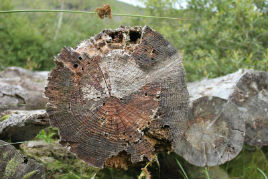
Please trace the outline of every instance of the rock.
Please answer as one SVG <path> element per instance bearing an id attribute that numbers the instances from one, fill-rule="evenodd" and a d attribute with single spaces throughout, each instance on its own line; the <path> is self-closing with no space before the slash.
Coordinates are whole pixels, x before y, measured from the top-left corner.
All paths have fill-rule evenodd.
<path id="1" fill-rule="evenodd" d="M 28 111 L 20 110 L 11 111 L 6 111 L 4 116 L 1 118 L 3 119 L 0 123 L 0 139 L 4 140 L 10 140 L 15 142 L 18 141 L 24 141 L 29 140 L 33 138 L 38 134 L 40 130 L 49 126 L 49 121 L 48 116 L 45 110 L 32 110 Z"/>
<path id="2" fill-rule="evenodd" d="M 3 179 L 44 179 L 46 178 L 45 167 L 41 164 L 32 159 L 30 159 L 24 156 L 15 149 L 15 147 L 5 142 L 0 140 L 0 178 Z"/>
<path id="3" fill-rule="evenodd" d="M 17 67 L 10 67 L 0 73 L 0 112 L 5 110 L 12 109 L 44 109 L 47 102 L 47 99 L 43 96 L 44 88 L 47 82 L 47 78 L 48 72 L 34 72 Z"/>

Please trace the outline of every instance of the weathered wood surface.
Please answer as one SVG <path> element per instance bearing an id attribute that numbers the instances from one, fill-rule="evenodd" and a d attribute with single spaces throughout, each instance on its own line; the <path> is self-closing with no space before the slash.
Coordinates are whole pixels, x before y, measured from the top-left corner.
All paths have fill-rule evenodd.
<path id="1" fill-rule="evenodd" d="M 9 140 L 13 142 L 21 141 L 25 141 L 33 139 L 39 132 L 40 130 L 45 128 L 49 126 L 49 121 L 48 116 L 45 110 L 27 110 L 29 111 L 21 110 L 10 110 L 5 112 L 2 116 L 0 123 L 0 139 L 3 140 Z"/>
<path id="2" fill-rule="evenodd" d="M 17 67 L 10 67 L 0 73 L 0 112 L 10 109 L 44 109 L 47 102 L 47 100 L 44 96 L 44 86 L 46 85 L 48 72 L 34 72 Z"/>
<path id="3" fill-rule="evenodd" d="M 207 79 L 198 82 L 188 83 L 188 88 L 190 96 L 190 102 L 203 96 L 214 96 L 219 97 L 228 101 L 227 105 L 233 105 L 239 110 L 241 114 L 241 118 L 245 121 L 246 125 L 246 131 L 245 142 L 251 145 L 258 145 L 256 146 L 268 145 L 268 73 L 251 70 L 240 70 L 236 72 L 222 77 L 207 80 Z M 230 116 L 233 120 L 237 120 L 236 115 L 232 114 L 234 116 Z"/>
<path id="4" fill-rule="evenodd" d="M 105 30 L 101 33 L 81 43 L 74 49 L 65 47 L 60 54 L 55 58 L 56 68 L 50 73 L 48 86 L 45 93 L 49 100 L 47 108 L 51 125 L 59 128 L 61 139 L 61 143 L 71 147 L 71 150 L 88 163 L 97 167 L 110 166 L 123 168 L 128 165 L 146 160 L 152 160 L 157 150 L 170 150 L 178 141 L 179 135 L 182 135 L 186 127 L 188 107 L 188 94 L 185 81 L 185 75 L 182 63 L 182 57 L 172 45 L 157 32 L 146 26 L 142 28 L 138 27 L 124 27 L 114 30 Z"/>
<path id="5" fill-rule="evenodd" d="M 219 165 L 236 157 L 242 149 L 245 135 L 245 142 L 251 145 L 255 145 L 260 146 L 268 144 L 268 115 L 267 111 L 268 107 L 268 73 L 251 70 L 240 70 L 236 72 L 222 77 L 211 79 L 207 79 L 187 84 L 190 98 L 190 105 L 188 127 L 184 134 L 181 138 L 175 151 L 192 164 L 200 166 L 210 166 Z M 185 145 L 180 144 L 185 143 Z"/>
<path id="6" fill-rule="evenodd" d="M 192 102 L 192 106 L 189 112 L 189 120 L 187 126 L 188 127 L 184 134 L 181 138 L 175 150 L 178 154 L 182 156 L 189 162 L 195 165 L 200 166 L 214 166 L 219 165 L 231 160 L 237 156 L 242 149 L 244 140 L 245 126 L 244 120 L 241 118 L 239 110 L 233 105 L 229 104 L 228 105 L 226 100 L 218 97 L 205 96 L 197 99 Z"/>
<path id="7" fill-rule="evenodd" d="M 5 142 L 0 140 L 0 178 L 3 179 L 45 179 L 46 177 L 45 171 L 45 167 L 41 164 L 37 163 L 35 160 L 27 158 L 18 152 L 15 147 Z"/>

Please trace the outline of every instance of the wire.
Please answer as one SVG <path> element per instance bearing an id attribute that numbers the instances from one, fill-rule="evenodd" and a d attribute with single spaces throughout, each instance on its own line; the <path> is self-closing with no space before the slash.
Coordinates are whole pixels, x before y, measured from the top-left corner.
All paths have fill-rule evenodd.
<path id="1" fill-rule="evenodd" d="M 10 143 L 4 142 L 7 144 L 4 144 L 0 145 L 0 147 L 3 146 L 11 145 L 16 144 L 20 144 L 25 142 L 18 142 Z"/>
<path id="2" fill-rule="evenodd" d="M 0 13 L 25 13 L 32 12 L 39 13 L 37 12 L 57 13 L 61 12 L 66 13 L 73 13 L 90 14 L 96 14 L 96 12 L 83 11 L 67 10 L 58 10 L 40 9 L 30 9 L 28 10 L 10 10 L 0 11 Z M 111 15 L 116 16 L 133 17 L 151 18 L 161 19 L 176 20 L 180 20 L 184 21 L 191 20 L 193 19 L 184 18 L 172 17 L 153 16 L 145 15 L 140 15 L 126 14 L 122 14 L 114 13 Z"/>

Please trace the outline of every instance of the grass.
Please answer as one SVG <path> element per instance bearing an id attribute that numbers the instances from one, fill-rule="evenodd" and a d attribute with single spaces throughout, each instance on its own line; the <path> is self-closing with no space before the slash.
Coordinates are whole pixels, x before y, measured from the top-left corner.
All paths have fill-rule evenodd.
<path id="1" fill-rule="evenodd" d="M 203 173 L 204 173 L 207 179 L 210 179 L 209 171 L 208 167 L 204 167 Z"/>
<path id="2" fill-rule="evenodd" d="M 55 128 L 49 127 L 46 129 L 44 129 L 39 132 L 36 137 L 40 140 L 46 141 L 47 143 L 51 143 L 55 140 L 54 138 L 57 134 L 57 129 Z"/>
<path id="3" fill-rule="evenodd" d="M 180 168 L 182 172 L 184 179 L 188 179 L 188 176 L 183 167 L 177 158 L 176 161 Z"/>

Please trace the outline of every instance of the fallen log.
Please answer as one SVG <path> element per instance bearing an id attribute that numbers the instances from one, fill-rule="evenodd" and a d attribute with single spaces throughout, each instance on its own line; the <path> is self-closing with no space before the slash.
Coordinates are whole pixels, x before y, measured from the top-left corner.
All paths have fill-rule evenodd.
<path id="1" fill-rule="evenodd" d="M 0 178 L 3 179 L 37 179 L 35 178 L 44 179 L 46 178 L 45 167 L 41 164 L 32 159 L 27 158 L 17 151 L 15 147 L 5 142 L 0 140 Z"/>
<path id="2" fill-rule="evenodd" d="M 187 84 L 188 86 L 190 101 L 188 128 L 180 139 L 179 143 L 185 143 L 185 145 L 178 145 L 175 150 L 179 154 L 183 156 L 187 161 L 195 165 L 202 166 L 208 166 L 219 165 L 234 158 L 242 150 L 245 134 L 245 142 L 251 145 L 259 145 L 257 146 L 267 145 L 268 141 L 268 115 L 267 111 L 268 105 L 268 73 L 251 70 L 240 70 L 236 72 L 222 77 L 211 79 L 207 79 Z"/>
<path id="3" fill-rule="evenodd" d="M 114 30 L 105 30 L 99 34 L 79 44 L 77 48 L 64 48 L 55 59 L 56 67 L 50 74 L 45 94 L 50 99 L 47 108 L 51 125 L 59 128 L 62 144 L 66 145 L 82 159 L 93 166 L 101 168 L 107 166 L 125 168 L 133 163 L 152 160 L 156 152 L 160 150 L 170 151 L 177 142 L 179 137 L 184 131 L 186 127 L 188 108 L 188 94 L 185 81 L 185 75 L 182 63 L 182 57 L 172 45 L 157 32 L 146 26 L 142 28 L 138 27 L 124 27 Z"/>
<path id="4" fill-rule="evenodd" d="M 44 109 L 47 102 L 47 99 L 43 96 L 44 91 L 44 87 L 47 82 L 47 76 L 48 72 L 34 72 L 17 67 L 10 67 L 0 73 L 0 112 L 7 110 L 16 109 L 28 109 L 26 110 L 35 109 Z"/>
<path id="5" fill-rule="evenodd" d="M 190 101 L 193 101 L 203 96 L 215 96 L 224 99 L 229 102 L 225 105 L 231 105 L 237 108 L 241 114 L 241 118 L 245 121 L 246 127 L 246 132 L 245 141 L 247 144 L 259 146 L 268 145 L 268 73 L 251 70 L 239 70 L 239 71 L 225 76 L 213 79 L 207 79 L 200 81 L 187 84 L 190 96 Z M 236 114 L 232 118 L 233 120 L 237 120 Z"/>
<path id="6" fill-rule="evenodd" d="M 175 151 L 185 159 L 192 164 L 199 166 L 214 166 L 219 165 L 231 160 L 237 156 L 243 147 L 245 129 L 245 125 L 244 120 L 240 117 L 240 112 L 235 106 L 231 104 L 227 104 L 226 100 L 218 97 L 212 96 L 205 96 L 197 99 L 191 102 L 191 107 L 189 113 L 189 118 L 187 126 L 188 127 L 183 136 L 181 136 L 177 146 L 176 145 Z"/>
<path id="7" fill-rule="evenodd" d="M 68 146 L 82 159 L 93 166 L 101 168 L 108 166 L 123 168 L 135 163 L 153 159 L 155 154 L 160 151 L 174 151 L 182 156 L 191 163 L 198 166 L 211 166 L 223 164 L 237 156 L 243 146 L 245 131 L 247 131 L 246 141 L 253 145 L 266 145 L 266 129 L 267 113 L 264 113 L 267 105 L 267 73 L 248 70 L 241 70 L 233 74 L 210 80 L 203 80 L 199 82 L 189 83 L 190 99 L 190 111 L 188 104 L 188 94 L 185 83 L 185 76 L 181 60 L 181 55 L 158 33 L 148 27 L 122 27 L 115 30 L 105 30 L 101 33 L 81 43 L 75 48 L 63 48 L 62 52 L 55 58 L 56 68 L 50 73 L 48 85 L 45 92 L 49 100 L 47 107 L 51 125 L 59 128 L 62 144 Z M 261 118 L 263 126 L 256 127 L 256 122 Z M 255 111 L 253 105 L 261 107 Z"/>
<path id="8" fill-rule="evenodd" d="M 24 141 L 30 140 L 34 138 L 38 134 L 40 130 L 45 128 L 49 126 L 49 121 L 48 116 L 45 110 L 31 110 L 27 111 L 21 110 L 8 110 L 10 111 L 5 111 L 5 113 L 1 115 L 0 116 L 0 128 L 0 139 L 3 140 L 9 140 L 13 142 Z"/>

